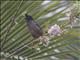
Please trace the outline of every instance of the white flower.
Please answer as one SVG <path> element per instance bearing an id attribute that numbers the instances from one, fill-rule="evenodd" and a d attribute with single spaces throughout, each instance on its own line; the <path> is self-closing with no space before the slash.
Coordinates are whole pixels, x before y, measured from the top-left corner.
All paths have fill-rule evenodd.
<path id="1" fill-rule="evenodd" d="M 51 27 L 48 31 L 49 36 L 50 35 L 55 35 L 53 36 L 57 35 L 60 35 L 61 34 L 61 30 L 59 26 L 59 25 L 56 24 L 52 26 Z"/>
<path id="2" fill-rule="evenodd" d="M 15 54 L 14 58 L 18 59 L 18 56 L 16 55 Z"/>
<path id="3" fill-rule="evenodd" d="M 48 53 L 44 53 L 44 55 L 48 55 Z"/>
<path id="4" fill-rule="evenodd" d="M 24 59 L 21 55 L 19 58 L 20 60 L 24 60 Z"/>

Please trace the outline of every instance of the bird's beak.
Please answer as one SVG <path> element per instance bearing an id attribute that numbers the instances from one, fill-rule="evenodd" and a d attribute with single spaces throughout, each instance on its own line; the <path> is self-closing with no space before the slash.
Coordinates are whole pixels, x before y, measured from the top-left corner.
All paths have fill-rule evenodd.
<path id="1" fill-rule="evenodd" d="M 24 15 L 27 17 L 30 15 L 26 14 Z"/>

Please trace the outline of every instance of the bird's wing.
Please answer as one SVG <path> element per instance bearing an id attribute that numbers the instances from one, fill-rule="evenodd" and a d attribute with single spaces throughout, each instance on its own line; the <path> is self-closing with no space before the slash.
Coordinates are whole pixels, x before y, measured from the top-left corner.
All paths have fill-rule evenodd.
<path id="1" fill-rule="evenodd" d="M 34 21 L 30 21 L 29 23 L 28 21 L 28 26 L 30 33 L 31 31 L 32 36 L 37 38 L 41 36 L 43 33 L 41 27 L 38 25 L 39 24 Z"/>

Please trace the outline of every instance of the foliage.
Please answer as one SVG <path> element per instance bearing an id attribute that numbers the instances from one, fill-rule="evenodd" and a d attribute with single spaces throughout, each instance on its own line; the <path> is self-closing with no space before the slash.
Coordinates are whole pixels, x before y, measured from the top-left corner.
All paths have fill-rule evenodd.
<path id="1" fill-rule="evenodd" d="M 2 58 L 3 60 L 3 58 L 7 60 L 13 60 L 11 59 L 17 60 L 21 59 L 22 60 L 22 59 L 26 60 L 30 59 L 28 60 L 54 60 L 52 59 L 57 60 L 67 60 L 65 59 L 72 60 L 79 60 L 80 58 L 80 18 L 76 18 L 76 23 L 75 23 L 72 25 L 74 26 L 70 25 L 69 21 L 69 20 L 66 14 L 67 14 L 67 13 L 71 7 L 75 6 L 75 12 L 75 16 L 79 17 L 80 15 L 80 9 L 77 9 L 76 11 L 76 8 L 80 8 L 80 1 L 45 1 L 47 2 L 43 1 L 1 1 L 1 24 L 0 22 L 1 28 L 1 32 L 0 34 L 1 38 L 0 40 L 1 44 L 0 48 L 1 46 L 1 52 L 0 54 Z M 31 43 L 35 41 L 29 32 L 27 26 L 26 27 L 26 22 L 24 18 L 25 18 L 24 15 L 26 13 L 32 16 L 36 22 L 40 23 L 40 25 L 44 31 L 44 34 L 48 36 L 49 36 L 48 33 L 47 34 L 49 28 L 47 27 L 54 25 L 54 24 L 58 24 L 61 28 L 63 31 L 63 33 L 59 36 L 50 37 L 50 42 L 48 46 L 46 47 L 39 43 L 36 43 L 36 45 L 40 45 L 35 48 L 32 48 L 32 47 Z M 69 11 L 68 15 L 70 13 Z M 71 26 L 72 26 L 72 28 L 70 27 Z"/>

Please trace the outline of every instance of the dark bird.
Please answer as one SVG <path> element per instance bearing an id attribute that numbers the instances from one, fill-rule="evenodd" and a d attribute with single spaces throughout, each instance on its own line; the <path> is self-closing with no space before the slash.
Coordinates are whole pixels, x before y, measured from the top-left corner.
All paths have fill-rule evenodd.
<path id="1" fill-rule="evenodd" d="M 25 14 L 26 18 L 25 18 L 27 22 L 28 29 L 31 34 L 33 37 L 33 38 L 37 39 L 38 38 L 43 44 L 48 45 L 48 38 L 45 36 L 43 36 L 43 31 L 40 26 L 37 22 L 33 20 L 32 16 Z"/>
<path id="2" fill-rule="evenodd" d="M 41 28 L 38 23 L 33 20 L 32 16 L 25 14 L 26 18 L 27 24 L 29 31 L 32 35 L 34 38 L 38 38 L 43 35 L 43 32 Z"/>

